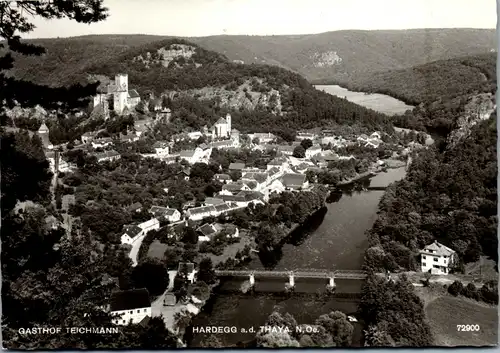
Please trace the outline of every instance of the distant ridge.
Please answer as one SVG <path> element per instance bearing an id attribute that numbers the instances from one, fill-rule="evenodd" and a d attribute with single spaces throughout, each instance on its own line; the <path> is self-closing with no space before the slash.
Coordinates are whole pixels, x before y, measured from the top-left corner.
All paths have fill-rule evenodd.
<path id="1" fill-rule="evenodd" d="M 391 70 L 402 69 L 424 64 L 434 61 L 487 53 L 496 48 L 496 29 L 472 29 L 468 28 L 448 29 L 432 29 L 384 30 L 343 30 L 316 34 L 259 36 L 247 35 L 220 35 L 201 37 L 184 37 L 190 41 L 206 49 L 218 52 L 226 56 L 230 60 L 241 60 L 248 64 L 259 63 L 279 66 L 301 74 L 310 81 L 327 81 L 340 84 L 349 84 L 362 75 Z M 114 35 L 91 35 L 66 38 L 42 39 L 32 39 L 36 42 L 42 42 L 47 49 L 49 57 L 53 53 L 60 55 L 60 65 L 54 65 L 53 58 L 48 60 L 50 65 L 40 58 L 21 58 L 16 62 L 17 68 L 15 74 L 25 77 L 27 72 L 43 66 L 43 71 L 52 70 L 51 75 L 59 76 L 63 79 L 71 75 L 75 67 L 79 69 L 89 63 L 94 64 L 111 56 L 122 53 L 129 48 L 174 37 L 143 34 Z M 72 68 L 65 68 L 66 64 L 70 64 Z"/>

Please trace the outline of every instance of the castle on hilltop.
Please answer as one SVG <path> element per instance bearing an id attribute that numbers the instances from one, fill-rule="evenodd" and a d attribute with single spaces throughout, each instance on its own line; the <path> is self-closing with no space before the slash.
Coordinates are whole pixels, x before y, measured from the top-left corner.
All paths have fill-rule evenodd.
<path id="1" fill-rule="evenodd" d="M 93 108 L 102 107 L 106 116 L 108 116 L 109 109 L 118 114 L 123 114 L 125 109 L 132 110 L 138 105 L 141 99 L 137 91 L 134 89 L 129 90 L 128 83 L 128 74 L 116 74 L 114 82 L 112 81 L 106 85 L 101 85 L 98 89 L 98 93 L 93 99 Z"/>

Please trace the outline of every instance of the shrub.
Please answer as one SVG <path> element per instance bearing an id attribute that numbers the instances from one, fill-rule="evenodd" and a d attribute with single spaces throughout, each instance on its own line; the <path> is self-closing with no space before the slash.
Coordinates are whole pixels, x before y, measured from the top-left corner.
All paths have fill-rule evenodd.
<path id="1" fill-rule="evenodd" d="M 449 293 L 454 296 L 458 296 L 462 291 L 463 289 L 463 285 L 462 283 L 458 281 L 454 281 L 448 288 L 448 293 Z"/>

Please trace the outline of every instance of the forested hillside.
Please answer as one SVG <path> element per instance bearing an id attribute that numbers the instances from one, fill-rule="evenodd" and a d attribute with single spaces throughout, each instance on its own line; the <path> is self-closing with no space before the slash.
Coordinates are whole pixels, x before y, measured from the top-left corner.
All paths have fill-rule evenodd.
<path id="1" fill-rule="evenodd" d="M 495 29 L 413 29 L 411 30 L 379 30 L 375 31 L 355 30 L 348 30 L 302 35 L 264 36 L 217 36 L 194 38 L 189 39 L 205 48 L 223 53 L 231 60 L 242 60 L 246 63 L 262 63 L 281 66 L 296 71 L 310 80 L 321 80 L 325 82 L 348 83 L 356 76 L 374 72 L 411 67 L 438 60 L 489 52 L 492 49 L 496 48 Z"/>
<path id="2" fill-rule="evenodd" d="M 279 66 L 302 74 L 306 79 L 347 84 L 352 83 L 354 78 L 371 73 L 412 67 L 434 61 L 464 56 L 486 53 L 495 48 L 495 29 L 418 29 L 414 30 L 368 31 L 350 30 L 304 35 L 258 36 L 223 35 L 217 36 L 184 38 L 191 42 L 224 55 L 231 60 L 241 60 L 248 64 L 255 63 Z M 78 37 L 37 40 L 29 41 L 41 44 L 48 49 L 45 57 L 27 57 L 17 60 L 15 72 L 17 76 L 27 79 L 41 80 L 43 84 L 53 84 L 66 81 L 74 76 L 75 68 L 80 68 L 88 63 L 97 63 L 132 47 L 169 38 L 164 36 L 136 35 L 93 35 Z"/>
<path id="3" fill-rule="evenodd" d="M 387 190 L 380 204 L 379 216 L 370 233 L 370 247 L 365 254 L 365 268 L 378 271 L 386 269 L 393 271 L 402 269 L 415 270 L 417 265 L 415 256 L 420 248 L 436 240 L 452 248 L 459 254 L 462 264 L 477 261 L 480 255 L 486 255 L 498 262 L 497 215 L 497 186 L 496 113 L 491 118 L 480 123 L 473 128 L 470 136 L 462 140 L 453 148 L 441 154 L 434 148 L 420 154 L 415 158 L 405 179 L 390 186 Z"/>
<path id="4" fill-rule="evenodd" d="M 451 131 L 460 127 L 458 123 L 460 118 L 463 120 L 478 119 L 478 111 L 486 111 L 495 104 L 496 80 L 496 53 L 485 54 L 438 61 L 407 69 L 395 70 L 356 77 L 347 87 L 352 90 L 382 93 L 392 96 L 417 107 L 412 111 L 408 111 L 403 115 L 394 118 L 396 126 L 428 130 L 446 137 Z"/>
<path id="5" fill-rule="evenodd" d="M 182 104 L 174 115 L 173 120 L 182 112 L 186 114 L 181 120 L 185 127 L 200 128 L 222 113 L 229 111 L 234 115 L 234 126 L 243 131 L 266 131 L 287 128 L 296 130 L 321 126 L 330 126 L 339 124 L 353 125 L 370 130 L 392 130 L 387 116 L 317 90 L 302 76 L 274 66 L 262 65 L 245 65 L 229 62 L 224 56 L 214 52 L 205 50 L 189 42 L 177 39 L 169 39 L 134 48 L 86 69 L 86 73 L 112 76 L 119 72 L 128 72 L 130 87 L 137 87 L 142 94 L 153 92 L 157 95 L 168 92 L 173 107 L 176 100 L 182 100 Z M 219 97 L 213 93 L 202 97 L 178 94 L 193 89 L 215 89 L 221 87 L 236 93 L 244 92 L 243 99 L 254 94 L 268 94 L 269 98 L 264 103 L 249 109 L 240 104 L 229 106 L 222 104 Z M 168 52 L 183 45 L 187 54 L 178 56 L 169 56 Z M 279 104 L 279 112 L 274 108 Z"/>

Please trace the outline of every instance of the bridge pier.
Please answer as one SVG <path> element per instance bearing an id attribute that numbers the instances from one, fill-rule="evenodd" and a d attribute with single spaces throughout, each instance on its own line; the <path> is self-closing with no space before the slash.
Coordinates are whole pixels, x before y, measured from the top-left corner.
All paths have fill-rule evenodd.
<path id="1" fill-rule="evenodd" d="M 251 287 L 252 285 L 252 288 L 255 284 L 255 278 L 253 273 L 252 272 L 249 276 L 249 281 Z"/>
<path id="2" fill-rule="evenodd" d="M 332 289 L 334 289 L 336 286 L 335 280 L 335 276 L 331 275 L 333 276 L 329 277 L 329 282 L 327 286 L 327 288 Z"/>

